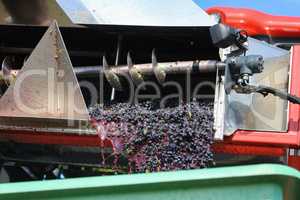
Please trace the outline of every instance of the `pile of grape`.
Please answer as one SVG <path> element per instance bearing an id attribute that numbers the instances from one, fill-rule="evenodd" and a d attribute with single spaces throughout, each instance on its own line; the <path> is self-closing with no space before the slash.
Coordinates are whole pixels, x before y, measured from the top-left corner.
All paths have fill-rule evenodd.
<path id="1" fill-rule="evenodd" d="M 90 109 L 90 114 L 92 118 L 98 122 L 102 139 L 110 139 L 114 145 L 114 151 L 115 155 L 124 155 L 128 160 L 130 171 L 135 172 L 169 171 L 173 170 L 203 168 L 210 166 L 213 162 L 213 155 L 210 148 L 213 141 L 213 102 L 201 102 L 193 101 L 189 103 L 185 103 L 174 107 L 160 108 L 156 102 L 147 101 L 136 105 L 122 103 L 118 103 L 103 107 L 96 106 Z"/>

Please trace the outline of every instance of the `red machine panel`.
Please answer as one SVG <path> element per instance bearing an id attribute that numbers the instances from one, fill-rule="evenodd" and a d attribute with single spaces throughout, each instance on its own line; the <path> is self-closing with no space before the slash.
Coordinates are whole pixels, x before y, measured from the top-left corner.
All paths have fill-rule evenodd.
<path id="1" fill-rule="evenodd" d="M 219 14 L 221 18 L 221 22 L 236 28 L 245 30 L 249 35 L 253 36 L 262 35 L 276 37 L 295 37 L 300 38 L 300 17 L 276 16 L 250 9 L 239 8 L 219 7 L 213 7 L 206 10 L 209 14 Z"/>

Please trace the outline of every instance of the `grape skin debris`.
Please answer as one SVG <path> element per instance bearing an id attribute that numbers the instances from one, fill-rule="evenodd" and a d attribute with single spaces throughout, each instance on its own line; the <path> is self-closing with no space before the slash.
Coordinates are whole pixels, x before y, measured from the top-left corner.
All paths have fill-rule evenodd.
<path id="1" fill-rule="evenodd" d="M 131 172 L 145 172 L 166 171 L 201 168 L 209 167 L 213 162 L 213 154 L 211 150 L 211 146 L 213 142 L 213 102 L 207 101 L 198 102 L 194 101 L 164 108 L 159 108 L 159 104 L 154 101 L 146 101 L 136 105 L 124 103 L 116 103 L 102 107 L 98 106 L 90 108 L 90 114 L 92 119 L 96 120 L 102 128 L 101 133 L 105 139 L 110 139 L 113 143 L 115 155 L 125 155 L 128 160 L 128 165 Z"/>

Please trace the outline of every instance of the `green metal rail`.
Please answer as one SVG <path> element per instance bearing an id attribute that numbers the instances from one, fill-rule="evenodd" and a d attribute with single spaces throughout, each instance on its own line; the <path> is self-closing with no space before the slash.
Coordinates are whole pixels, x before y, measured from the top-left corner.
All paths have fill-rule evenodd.
<path id="1" fill-rule="evenodd" d="M 0 184 L 0 200 L 20 199 L 24 200 L 34 199 L 38 200 L 47 199 L 55 200 L 61 199 L 84 200 L 113 200 L 117 199 L 124 200 L 134 199 L 145 200 L 153 200 L 157 199 L 162 200 L 192 199 L 215 200 L 277 200 L 300 200 L 300 172 L 288 167 L 280 165 L 264 164 L 247 166 L 229 167 L 171 172 L 166 172 L 146 174 L 122 175 L 73 179 L 41 181 L 17 183 Z"/>

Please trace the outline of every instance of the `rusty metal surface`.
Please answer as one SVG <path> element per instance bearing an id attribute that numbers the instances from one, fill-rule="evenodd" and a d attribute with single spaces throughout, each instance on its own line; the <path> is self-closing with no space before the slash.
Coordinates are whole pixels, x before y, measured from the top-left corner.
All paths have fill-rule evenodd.
<path id="1" fill-rule="evenodd" d="M 104 74 L 108 82 L 109 82 L 112 87 L 119 91 L 122 91 L 123 90 L 122 85 L 118 76 L 111 70 L 109 65 L 108 64 L 106 59 L 104 55 L 103 57 L 103 64 Z"/>
<path id="2" fill-rule="evenodd" d="M 59 30 L 57 23 L 53 22 L 20 71 L 15 82 L 7 90 L 0 100 L 0 123 L 1 127 L 11 126 L 16 127 L 50 128 L 53 127 L 76 127 L 89 120 L 89 115 L 77 80 L 69 57 Z"/>
<path id="3" fill-rule="evenodd" d="M 162 65 L 158 65 L 157 60 L 157 58 L 155 54 L 155 50 L 153 49 L 151 58 L 152 62 L 153 71 L 156 77 L 156 78 L 160 84 L 163 84 L 165 80 L 166 76 L 165 70 L 163 66 L 162 68 Z"/>
<path id="4" fill-rule="evenodd" d="M 130 76 L 133 81 L 133 83 L 137 86 L 138 86 L 144 82 L 144 78 L 143 77 L 140 73 L 138 69 L 139 68 L 134 67 L 134 65 L 131 57 L 130 52 L 128 52 L 127 57 L 127 64 L 129 71 Z"/>
<path id="5" fill-rule="evenodd" d="M 216 72 L 217 68 L 223 71 L 225 63 L 220 62 L 212 60 L 190 61 L 167 62 L 165 63 L 157 63 L 156 58 L 155 60 L 152 54 L 152 63 L 134 65 L 131 58 L 129 52 L 127 55 L 127 65 L 113 66 L 109 66 L 107 62 L 105 57 L 103 57 L 103 66 L 105 77 L 112 87 L 121 92 L 123 89 L 120 79 L 120 77 L 124 76 L 129 75 L 131 79 L 136 86 L 142 85 L 144 81 L 143 76 L 146 75 L 155 75 L 156 79 L 162 84 L 166 78 L 167 74 L 183 74 L 188 72 L 195 73 L 203 73 Z"/>
<path id="6" fill-rule="evenodd" d="M 211 60 L 204 60 L 198 61 L 194 60 L 196 61 L 188 61 L 166 62 L 158 63 L 154 64 L 157 65 L 163 69 L 166 74 L 179 74 L 189 72 L 201 73 L 216 72 L 217 67 L 218 68 L 224 68 L 223 63 L 217 61 Z M 152 63 L 148 63 L 144 64 L 137 64 L 132 66 L 138 70 L 140 74 L 145 75 L 153 75 L 154 73 L 154 68 Z M 111 71 L 117 75 L 120 75 L 129 73 L 129 69 L 127 65 L 121 65 L 119 66 L 111 67 L 110 70 Z"/>

